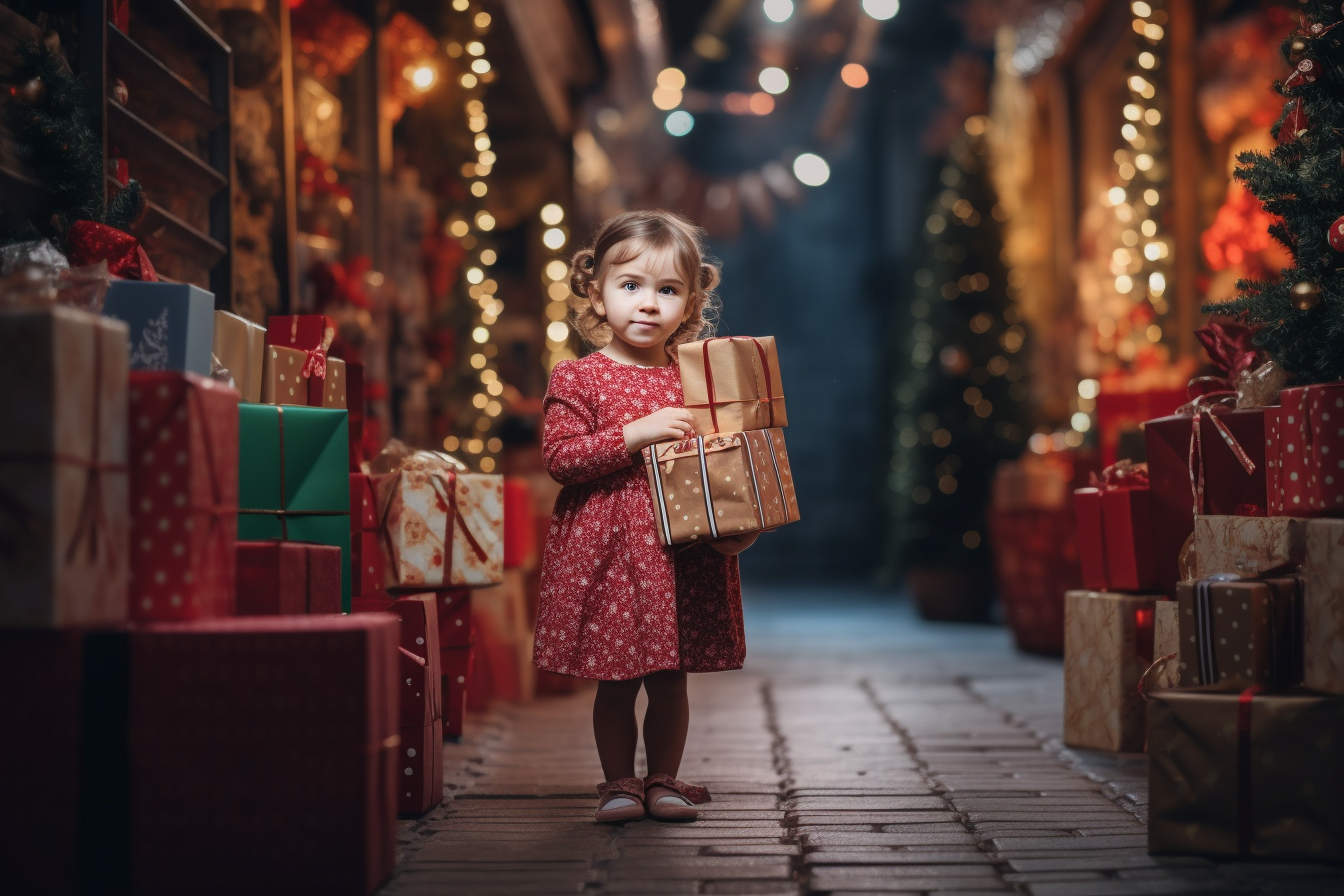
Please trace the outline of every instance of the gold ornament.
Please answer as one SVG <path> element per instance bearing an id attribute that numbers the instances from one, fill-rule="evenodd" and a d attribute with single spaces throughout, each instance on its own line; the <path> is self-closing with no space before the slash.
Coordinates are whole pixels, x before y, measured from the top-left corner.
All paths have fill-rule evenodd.
<path id="1" fill-rule="evenodd" d="M 1305 41 L 1298 39 L 1290 43 L 1290 58 L 1295 61 L 1305 53 L 1307 48 Z"/>
<path id="2" fill-rule="evenodd" d="M 1302 281 L 1293 285 L 1290 291 L 1294 307 L 1300 311 L 1308 311 L 1320 303 L 1322 295 L 1322 289 L 1319 284 L 1308 281 Z"/>

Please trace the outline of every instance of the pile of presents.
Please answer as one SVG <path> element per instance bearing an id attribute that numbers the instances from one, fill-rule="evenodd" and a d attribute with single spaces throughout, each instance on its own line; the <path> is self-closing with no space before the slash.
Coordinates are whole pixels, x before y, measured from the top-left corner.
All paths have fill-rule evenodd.
<path id="1" fill-rule="evenodd" d="M 450 456 L 392 445 L 372 459 L 362 452 L 362 380 L 360 366 L 329 356 L 333 323 L 320 315 L 272 317 L 266 329 L 214 308 L 214 296 L 190 285 L 80 279 L 46 261 L 24 265 L 0 281 L 0 366 L 15 385 L 0 401 L 0 619 L 1 841 L 14 892 L 372 893 L 392 872 L 397 814 L 420 814 L 442 801 L 443 738 L 460 734 L 472 663 L 471 591 L 503 584 L 507 552 L 532 561 L 536 550 L 506 543 L 504 477 L 474 473 Z M 533 546 L 527 501 L 511 530 Z"/>
<path id="2" fill-rule="evenodd" d="M 1146 464 L 1113 464 L 1092 486 L 1074 491 L 1082 587 L 1065 594 L 1065 743 L 1079 748 L 1148 753 L 1150 774 L 1149 852 L 1160 854 L 1323 860 L 1344 859 L 1344 823 L 1338 811 L 1344 780 L 1337 755 L 1344 731 L 1344 382 L 1278 389 L 1272 362 L 1195 397 L 1174 414 L 1144 424 Z"/>

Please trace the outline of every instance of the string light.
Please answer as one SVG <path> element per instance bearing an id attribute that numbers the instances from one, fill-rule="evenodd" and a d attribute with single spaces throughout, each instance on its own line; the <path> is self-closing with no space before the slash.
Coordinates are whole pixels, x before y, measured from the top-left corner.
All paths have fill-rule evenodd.
<path id="1" fill-rule="evenodd" d="M 546 351 L 543 362 L 548 373 L 560 361 L 577 357 L 571 346 L 571 330 L 568 324 L 570 291 L 568 283 L 569 265 L 561 257 L 554 257 L 543 265 L 543 280 L 548 300 L 543 312 L 546 319 Z M 539 217 L 543 225 L 547 225 L 541 236 L 542 245 L 555 254 L 561 252 L 568 241 L 568 233 L 560 226 L 566 216 L 565 209 L 559 203 L 548 203 L 539 210 Z M 674 69 L 667 69 L 660 76 L 660 83 L 669 71 L 681 73 Z"/>

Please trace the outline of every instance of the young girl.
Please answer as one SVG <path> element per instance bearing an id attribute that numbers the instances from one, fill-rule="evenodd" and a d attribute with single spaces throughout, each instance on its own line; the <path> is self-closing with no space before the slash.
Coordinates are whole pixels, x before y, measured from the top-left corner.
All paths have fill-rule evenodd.
<path id="1" fill-rule="evenodd" d="M 671 549 L 660 546 L 649 487 L 639 455 L 644 446 L 693 436 L 692 417 L 685 409 L 675 347 L 711 335 L 719 268 L 704 260 L 700 229 L 665 210 L 619 214 L 599 227 L 592 247 L 576 253 L 571 272 L 573 325 L 597 351 L 580 360 L 561 362 L 554 367 L 544 405 L 543 453 L 549 474 L 564 486 L 556 502 L 544 553 L 534 661 L 540 669 L 599 680 L 592 721 L 605 781 L 598 788 L 597 821 L 619 823 L 649 815 L 660 820 L 694 820 L 708 791 L 676 780 L 690 722 L 685 673 L 740 669 L 745 653 L 737 559 L 733 555 L 754 542 L 755 534 Z M 638 730 L 634 709 L 641 686 L 649 696 L 643 727 L 649 777 L 634 776 Z"/>

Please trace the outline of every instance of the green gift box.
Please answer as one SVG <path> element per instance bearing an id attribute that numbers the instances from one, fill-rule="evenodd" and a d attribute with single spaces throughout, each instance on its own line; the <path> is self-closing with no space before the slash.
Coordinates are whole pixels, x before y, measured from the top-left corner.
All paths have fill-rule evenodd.
<path id="1" fill-rule="evenodd" d="M 274 539 L 320 543 L 342 548 L 342 610 L 350 612 L 352 587 L 350 560 L 350 538 L 347 410 L 337 409 L 244 404 L 239 407 L 240 448 L 238 540 Z"/>

